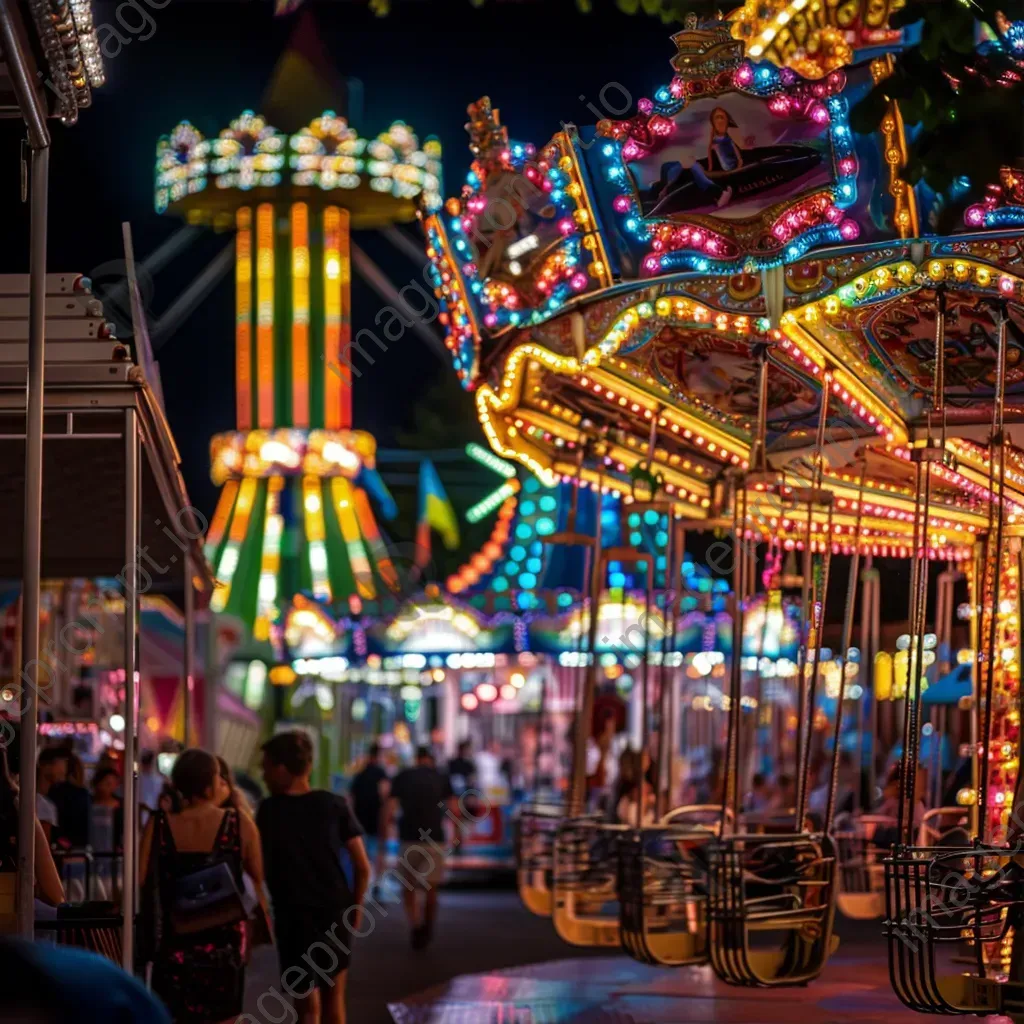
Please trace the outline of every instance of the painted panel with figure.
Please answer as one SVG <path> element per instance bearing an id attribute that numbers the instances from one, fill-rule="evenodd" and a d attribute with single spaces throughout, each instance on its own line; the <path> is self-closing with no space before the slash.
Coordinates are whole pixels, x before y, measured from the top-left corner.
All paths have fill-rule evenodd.
<path id="1" fill-rule="evenodd" d="M 754 217 L 778 202 L 791 202 L 800 195 L 832 184 L 833 164 L 827 125 L 812 119 L 775 115 L 770 102 L 754 96 L 732 93 L 697 100 L 687 105 L 674 120 L 672 129 L 639 160 L 629 163 L 644 216 L 678 218 L 702 213 L 735 220 Z"/>

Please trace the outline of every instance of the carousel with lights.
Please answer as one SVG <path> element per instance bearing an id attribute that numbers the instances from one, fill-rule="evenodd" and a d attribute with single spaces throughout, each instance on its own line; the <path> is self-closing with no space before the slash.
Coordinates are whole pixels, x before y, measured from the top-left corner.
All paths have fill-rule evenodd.
<path id="1" fill-rule="evenodd" d="M 1009 168 L 951 237 L 926 235 L 935 196 L 905 181 L 906 129 L 895 99 L 874 136 L 853 133 L 848 111 L 892 70 L 885 51 L 902 44 L 884 5 L 755 4 L 722 21 L 689 24 L 673 37 L 672 79 L 633 109 L 582 128 L 569 126 L 541 147 L 513 140 L 487 97 L 469 106 L 471 166 L 460 194 L 422 217 L 455 372 L 474 398 L 493 455 L 519 466 L 534 493 L 569 492 L 545 539 L 546 558 L 575 559 L 584 580 L 563 611 L 575 626 L 577 727 L 564 801 L 539 803 L 520 822 L 519 874 L 522 899 L 573 944 L 619 946 L 647 963 L 708 964 L 729 984 L 770 987 L 803 984 L 818 977 L 835 948 L 834 911 L 886 920 L 893 984 L 904 1003 L 922 1012 L 1022 1015 L 1019 879 L 1006 851 L 1020 825 L 1013 816 L 1019 757 L 1021 536 L 1024 532 L 1024 439 L 1015 435 L 1024 410 L 1024 274 L 1019 238 L 1024 190 Z M 606 633 L 601 612 L 624 584 L 642 597 L 628 618 L 641 637 L 639 747 L 670 749 L 683 667 L 677 656 L 686 552 L 698 549 L 715 577 L 729 580 L 726 623 L 733 642 L 719 677 L 724 722 L 721 773 L 705 799 L 682 803 L 662 755 L 649 814 L 641 781 L 633 819 L 611 826 L 590 817 L 587 755 Z M 879 560 L 901 560 L 900 587 L 909 580 L 903 706 L 891 818 L 838 810 L 842 736 L 848 730 L 853 691 L 871 693 L 867 671 L 879 653 Z M 959 604 L 969 633 L 963 748 L 971 769 L 954 805 L 918 827 L 926 693 L 954 667 L 949 639 Z M 753 819 L 741 803 L 762 746 L 742 707 L 755 699 L 787 704 L 777 750 L 796 787 L 781 823 Z M 522 514 L 520 491 L 503 497 L 493 559 L 471 563 L 450 585 L 461 594 L 490 579 L 515 608 L 534 583 L 529 544 L 510 551 Z M 773 670 L 748 623 L 775 619 L 795 600 L 793 672 Z M 831 576 L 847 582 L 842 620 L 827 610 Z M 664 560 L 643 545 L 638 522 L 665 533 Z M 965 900 L 952 899 L 951 867 L 971 880 Z"/>

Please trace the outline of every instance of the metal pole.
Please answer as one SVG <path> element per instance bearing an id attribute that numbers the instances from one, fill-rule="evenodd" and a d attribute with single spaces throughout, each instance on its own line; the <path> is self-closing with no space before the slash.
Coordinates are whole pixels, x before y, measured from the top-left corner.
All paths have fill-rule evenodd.
<path id="1" fill-rule="evenodd" d="M 208 612 L 207 638 L 203 688 L 204 694 L 203 720 L 200 735 L 201 746 L 213 754 L 217 752 L 216 740 L 217 734 L 217 697 L 221 667 L 221 661 L 218 649 L 218 618 L 216 614 Z"/>
<path id="2" fill-rule="evenodd" d="M 27 128 L 29 144 L 35 152 L 45 150 L 50 144 L 50 136 L 46 122 L 47 116 L 43 88 L 35 80 L 29 66 L 30 41 L 15 0 L 0 0 L 0 49 L 4 54 L 7 75 L 10 79 L 16 99 Z"/>
<path id="3" fill-rule="evenodd" d="M 31 940 L 34 932 L 37 731 L 39 690 L 39 630 L 43 480 L 43 419 L 49 148 L 40 148 L 32 151 L 30 207 L 30 278 L 23 554 L 21 680 L 24 685 L 20 742 L 20 788 L 17 903 L 20 935 Z"/>
<path id="4" fill-rule="evenodd" d="M 122 574 L 124 597 L 125 727 L 124 736 L 124 767 L 123 786 L 124 812 L 122 910 L 123 914 L 122 966 L 129 974 L 133 973 L 134 945 L 136 831 L 137 817 L 135 775 L 137 718 L 136 711 L 136 639 L 138 596 L 138 575 L 137 571 L 139 478 L 139 439 L 136 420 L 136 410 L 134 405 L 125 411 L 125 514 L 124 547 L 125 567 Z"/>
<path id="5" fill-rule="evenodd" d="M 192 576 L 192 562 L 191 555 L 186 553 L 184 557 L 184 575 L 185 579 L 184 598 L 184 640 L 183 663 L 184 687 L 183 694 L 184 716 L 183 736 L 185 748 L 191 747 L 192 725 L 194 710 L 194 689 L 195 683 L 194 670 L 195 597 Z"/>

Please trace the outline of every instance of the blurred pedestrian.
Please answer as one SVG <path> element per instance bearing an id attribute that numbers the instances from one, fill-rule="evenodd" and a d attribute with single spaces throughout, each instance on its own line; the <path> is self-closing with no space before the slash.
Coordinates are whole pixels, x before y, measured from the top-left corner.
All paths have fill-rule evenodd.
<path id="1" fill-rule="evenodd" d="M 299 730 L 277 734 L 263 745 L 263 776 L 271 795 L 261 803 L 257 816 L 274 913 L 274 926 L 282 975 L 295 990 L 304 990 L 296 999 L 296 1009 L 303 1024 L 344 1024 L 346 982 L 353 936 L 359 937 L 362 926 L 362 902 L 370 879 L 370 866 L 362 838 L 362 831 L 345 797 L 310 787 L 314 751 L 308 736 Z M 343 851 L 351 860 L 354 877 L 351 887 L 342 865 Z"/>
<path id="2" fill-rule="evenodd" d="M 472 742 L 468 739 L 462 741 L 458 744 L 456 756 L 448 761 L 448 775 L 452 789 L 456 796 L 460 796 L 468 790 L 476 788 L 477 776 L 476 765 L 473 758 Z"/>
<path id="3" fill-rule="evenodd" d="M 430 749 L 424 746 L 418 749 L 415 765 L 400 772 L 393 781 L 387 811 L 388 827 L 399 812 L 398 834 L 401 848 L 400 861 L 410 875 L 411 887 L 403 886 L 403 899 L 410 929 L 411 943 L 414 949 L 423 949 L 431 941 L 437 912 L 439 888 L 444 878 L 445 858 L 452 848 L 445 843 L 444 812 L 447 804 L 454 818 L 457 807 L 449 778 L 437 770 Z M 456 835 L 453 845 L 457 845 L 462 836 Z"/>
<path id="4" fill-rule="evenodd" d="M 89 830 L 89 843 L 92 848 L 94 857 L 94 870 L 93 875 L 95 891 L 90 893 L 90 898 L 104 900 L 115 900 L 115 880 L 119 879 L 121 872 L 114 869 L 122 846 L 124 830 L 124 819 L 122 803 L 117 794 L 121 783 L 118 770 L 109 764 L 97 767 L 93 775 Z"/>
<path id="5" fill-rule="evenodd" d="M 369 747 L 366 765 L 353 777 L 350 792 L 355 816 L 364 832 L 368 855 L 373 862 L 375 875 L 378 881 L 383 872 L 386 838 L 384 834 L 384 810 L 390 791 L 390 780 L 387 772 L 381 763 L 379 744 L 375 741 Z"/>
<path id="6" fill-rule="evenodd" d="M 138 798 L 140 806 L 140 824 L 145 825 L 149 818 L 158 808 L 160 795 L 167 781 L 165 776 L 159 772 L 155 755 L 152 750 L 146 749 L 141 752 L 140 759 L 140 770 L 138 784 Z"/>
<path id="7" fill-rule="evenodd" d="M 91 798 L 86 783 L 84 766 L 80 757 L 72 751 L 67 756 L 67 774 L 65 780 L 52 785 L 48 795 L 57 808 L 58 824 L 58 839 L 64 845 L 74 848 L 80 848 L 88 845 L 89 816 L 91 804 Z"/>
<path id="8" fill-rule="evenodd" d="M 55 838 L 59 823 L 59 817 L 57 807 L 49 795 L 52 788 L 66 780 L 68 768 L 69 753 L 66 748 L 50 747 L 41 751 L 38 757 L 37 768 L 36 813 L 49 843 Z"/>
<path id="9" fill-rule="evenodd" d="M 158 799 L 158 810 L 162 811 L 166 814 L 174 814 L 179 813 L 182 807 L 181 799 L 179 795 L 172 785 L 169 783 L 164 786 Z"/>
<path id="10" fill-rule="evenodd" d="M 89 841 L 89 825 L 91 809 L 91 799 L 89 791 L 85 784 L 85 770 L 81 759 L 73 750 L 68 750 L 67 771 L 66 779 L 53 785 L 48 794 L 57 809 L 58 826 L 55 837 L 59 851 L 60 871 L 69 902 L 80 903 L 87 898 L 88 873 L 86 848 Z"/>
<path id="11" fill-rule="evenodd" d="M 254 817 L 248 799 L 236 784 L 233 772 L 223 756 L 217 755 L 218 769 L 218 806 L 225 808 L 232 807 L 241 814 L 250 818 Z"/>
<path id="12" fill-rule="evenodd" d="M 772 796 L 766 776 L 762 773 L 754 773 L 752 780 L 751 790 L 745 795 L 743 802 L 743 811 L 749 813 L 758 814 L 767 810 L 771 802 Z"/>
<path id="13" fill-rule="evenodd" d="M 0 892 L 6 892 L 14 899 L 16 874 L 18 870 L 19 816 L 18 809 L 19 791 L 9 772 L 6 751 L 0 746 Z M 35 881 L 38 894 L 47 903 L 54 906 L 64 902 L 64 892 L 48 843 L 41 825 L 37 818 L 35 825 Z M 13 919 L 8 923 L 0 913 L 0 931 L 13 930 L 15 923 Z M 9 966 L 5 963 L 5 977 Z"/>
<path id="14" fill-rule="evenodd" d="M 217 805 L 219 765 L 212 753 L 190 748 L 177 757 L 171 779 L 184 804 L 180 813 L 168 815 L 159 811 L 151 817 L 142 839 L 140 855 L 140 884 L 152 877 L 149 893 L 156 899 L 156 933 L 153 937 L 153 988 L 163 1000 L 177 1023 L 206 1024 L 235 1020 L 241 1013 L 244 984 L 244 933 L 243 871 L 252 877 L 258 893 L 262 891 L 263 867 L 258 833 L 251 819 Z"/>
<path id="15" fill-rule="evenodd" d="M 647 751 L 624 750 L 620 758 L 614 805 L 616 821 L 634 827 L 654 824 L 656 811 L 655 786 L 656 773 L 653 769 L 651 758 Z"/>

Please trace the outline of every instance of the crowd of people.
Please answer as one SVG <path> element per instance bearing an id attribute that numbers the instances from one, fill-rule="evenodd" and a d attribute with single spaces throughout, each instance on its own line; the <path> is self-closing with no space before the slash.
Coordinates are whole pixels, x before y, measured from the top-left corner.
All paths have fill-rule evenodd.
<path id="1" fill-rule="evenodd" d="M 313 746 L 304 731 L 278 733 L 263 746 L 263 780 L 268 793 L 254 810 L 223 759 L 198 748 L 178 753 L 168 778 L 159 772 L 152 752 L 142 752 L 137 786 L 140 826 L 138 961 L 147 965 L 151 988 L 174 1020 L 195 1024 L 235 1021 L 242 1012 L 246 965 L 255 944 L 275 944 L 282 977 L 300 1023 L 345 1021 L 345 981 L 353 939 L 361 935 L 363 905 L 373 880 L 373 901 L 381 900 L 387 842 L 394 832 L 399 844 L 397 862 L 405 868 L 398 887 L 406 910 L 412 949 L 423 949 L 433 937 L 447 856 L 458 854 L 460 836 L 480 805 L 477 762 L 497 755 L 483 750 L 476 759 L 465 742 L 442 771 L 430 747 L 419 747 L 412 764 L 389 773 L 379 745 L 372 745 L 346 796 L 312 788 Z M 37 762 L 36 920 L 70 903 L 101 899 L 116 908 L 124 873 L 117 867 L 124 825 L 121 773 L 112 758 L 97 762 L 87 783 L 83 762 L 67 745 L 42 749 Z M 0 874 L 17 871 L 18 786 L 0 749 Z M 89 879 L 81 869 L 85 853 L 94 865 Z M 317 948 L 331 953 L 310 963 Z"/>

